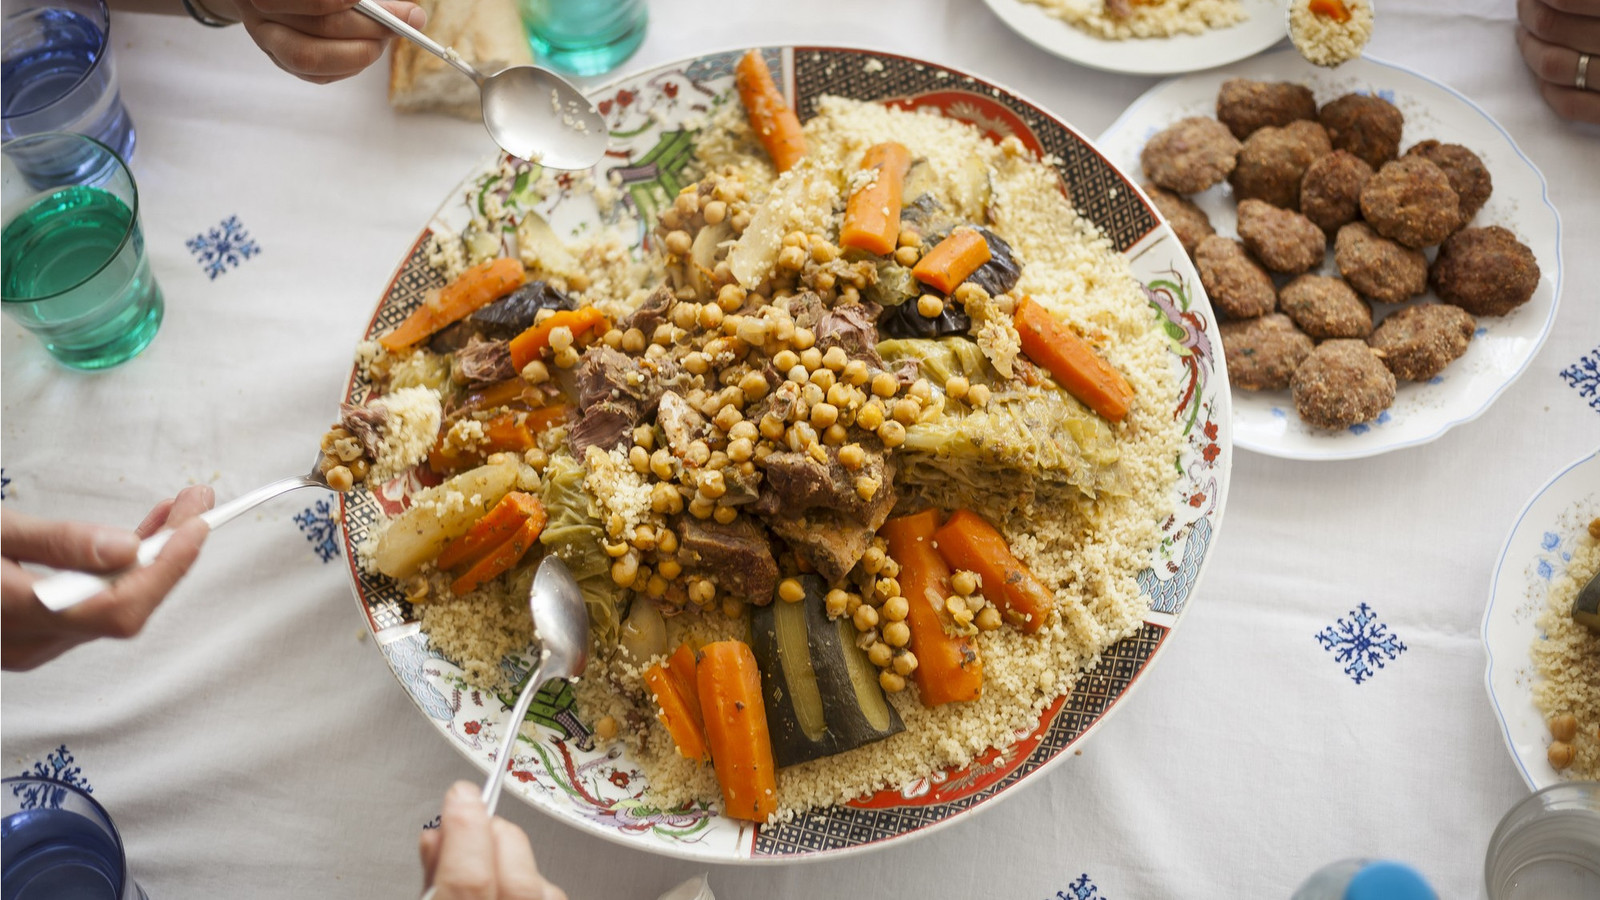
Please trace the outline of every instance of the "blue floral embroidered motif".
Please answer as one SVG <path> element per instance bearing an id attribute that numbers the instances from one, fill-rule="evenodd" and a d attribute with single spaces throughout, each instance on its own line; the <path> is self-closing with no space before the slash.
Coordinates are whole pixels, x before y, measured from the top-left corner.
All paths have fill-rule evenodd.
<path id="1" fill-rule="evenodd" d="M 1600 413 L 1600 346 L 1593 351 L 1582 357 L 1575 363 L 1560 372 L 1562 379 L 1570 386 L 1579 392 L 1580 397 L 1586 400 L 1591 408 Z"/>
<path id="2" fill-rule="evenodd" d="M 0 500 L 6 499 L 7 494 L 6 489 L 11 484 L 11 479 L 5 476 L 3 468 L 0 468 Z"/>
<path id="3" fill-rule="evenodd" d="M 205 271 L 209 279 L 214 280 L 229 268 L 237 268 L 243 260 L 261 253 L 259 246 L 243 227 L 236 216 L 230 216 L 215 227 L 205 233 L 188 239 L 185 244 Z"/>
<path id="4" fill-rule="evenodd" d="M 1342 616 L 1335 625 L 1328 627 L 1314 637 L 1325 650 L 1335 653 L 1335 662 L 1346 663 L 1344 671 L 1356 684 L 1360 684 L 1372 676 L 1374 668 L 1383 669 L 1386 661 L 1392 661 L 1408 648 L 1389 631 L 1386 624 L 1377 621 L 1376 615 L 1364 601 L 1357 609 L 1350 612 L 1351 620 L 1347 622 Z"/>
<path id="5" fill-rule="evenodd" d="M 1089 878 L 1088 873 L 1083 873 L 1068 886 L 1067 890 L 1058 892 L 1052 900 L 1110 900 L 1104 895 L 1098 892 L 1098 887 Z"/>
<path id="6" fill-rule="evenodd" d="M 75 759 L 64 743 L 44 759 L 34 763 L 31 771 L 25 770 L 19 774 L 72 786 L 86 793 L 93 793 L 93 788 L 75 763 Z M 59 808 L 66 795 L 65 789 L 34 784 L 19 784 L 12 787 L 13 795 L 21 798 L 21 809 L 48 808 Z"/>
<path id="7" fill-rule="evenodd" d="M 294 520 L 310 542 L 320 559 L 325 563 L 339 555 L 340 551 L 337 539 L 337 525 L 333 518 L 331 501 L 324 499 L 294 516 Z"/>

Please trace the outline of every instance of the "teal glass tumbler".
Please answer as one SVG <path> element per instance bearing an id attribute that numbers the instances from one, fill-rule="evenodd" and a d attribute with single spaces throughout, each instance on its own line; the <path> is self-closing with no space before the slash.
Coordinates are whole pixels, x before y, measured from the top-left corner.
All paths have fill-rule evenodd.
<path id="1" fill-rule="evenodd" d="M 519 11 L 533 52 L 540 63 L 569 74 L 583 76 L 603 74 L 613 69 L 633 54 L 644 38 L 648 23 L 647 0 L 518 0 Z"/>
<path id="2" fill-rule="evenodd" d="M 150 267 L 140 222 L 138 189 L 126 165 L 108 146 L 78 134 L 49 133 L 19 138 L 0 146 L 0 186 L 3 233 L 0 237 L 0 299 L 4 313 L 40 339 L 55 360 L 79 369 L 102 369 L 127 361 L 142 351 L 155 337 L 165 311 L 162 295 Z"/>

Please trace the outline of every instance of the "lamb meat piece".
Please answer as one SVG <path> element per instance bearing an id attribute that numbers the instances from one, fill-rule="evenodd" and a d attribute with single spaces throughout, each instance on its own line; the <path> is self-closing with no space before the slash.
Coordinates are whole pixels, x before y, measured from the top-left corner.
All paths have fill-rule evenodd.
<path id="1" fill-rule="evenodd" d="M 638 328 L 649 339 L 659 325 L 667 321 L 668 314 L 677 299 L 668 285 L 661 285 L 635 310 L 621 319 L 616 327 L 625 332 L 631 328 Z"/>
<path id="2" fill-rule="evenodd" d="M 849 516 L 832 510 L 814 509 L 801 518 L 771 520 L 769 524 L 774 533 L 805 554 L 807 559 L 831 585 L 843 582 L 871 545 L 875 530 L 864 526 Z"/>
<path id="3" fill-rule="evenodd" d="M 877 352 L 878 332 L 876 321 L 881 308 L 874 304 L 857 303 L 835 307 L 819 319 L 814 328 L 817 347 L 824 352 L 834 346 L 841 346 L 852 359 L 861 359 L 874 367 L 881 367 L 882 361 Z"/>
<path id="4" fill-rule="evenodd" d="M 783 381 L 772 388 L 766 396 L 745 411 L 745 420 L 758 423 L 766 416 L 770 414 L 785 422 L 789 420 L 795 406 L 800 401 L 800 387 L 793 382 Z M 769 378 L 769 386 L 774 382 Z"/>
<path id="5" fill-rule="evenodd" d="M 576 371 L 579 407 L 585 409 L 604 400 L 619 401 L 629 400 L 636 403 L 641 413 L 647 415 L 654 411 L 664 390 L 680 386 L 684 375 L 677 363 L 669 360 L 650 360 L 631 356 L 597 342 L 587 349 Z"/>
<path id="6" fill-rule="evenodd" d="M 340 423 L 343 428 L 359 440 L 367 457 L 376 460 L 382 452 L 382 442 L 380 431 L 387 419 L 387 412 L 381 408 L 371 408 L 341 403 Z"/>
<path id="7" fill-rule="evenodd" d="M 690 444 L 695 440 L 705 438 L 707 419 L 677 392 L 668 391 L 661 394 L 657 410 L 657 423 L 662 429 L 671 452 L 680 458 L 687 457 Z"/>
<path id="8" fill-rule="evenodd" d="M 787 298 L 787 301 L 776 301 L 780 303 L 785 303 L 796 328 L 814 329 L 819 321 L 828 311 L 821 297 L 816 292 L 806 291 Z"/>
<path id="9" fill-rule="evenodd" d="M 576 459 L 584 459 L 589 447 L 596 446 L 608 451 L 616 448 L 631 440 L 632 432 L 639 420 L 640 415 L 636 405 L 627 401 L 614 401 L 606 400 L 585 409 L 577 422 L 568 433 L 569 448 Z"/>
<path id="10" fill-rule="evenodd" d="M 772 601 L 779 573 L 769 540 L 761 528 L 748 518 L 741 517 L 726 525 L 685 515 L 678 523 L 680 542 L 679 558 L 687 569 L 714 577 L 722 589 L 750 603 L 764 606 Z"/>
<path id="11" fill-rule="evenodd" d="M 724 469 L 725 492 L 718 502 L 727 506 L 742 506 L 756 504 L 760 498 L 760 487 L 763 481 L 763 473 L 757 468 L 747 473 L 738 465 L 730 465 Z"/>
<path id="12" fill-rule="evenodd" d="M 480 388 L 516 377 L 518 373 L 512 362 L 508 341 L 487 341 L 475 337 L 454 353 L 452 364 L 452 376 L 469 390 Z"/>
<path id="13" fill-rule="evenodd" d="M 855 472 L 839 463 L 836 449 L 828 448 L 828 463 L 819 462 L 807 454 L 784 451 L 770 454 L 762 464 L 767 479 L 755 510 L 766 515 L 773 531 L 806 552 L 809 559 L 833 584 L 841 580 L 855 565 L 894 506 L 893 469 L 882 453 L 869 449 L 865 463 Z M 871 478 L 881 486 L 869 499 L 863 499 L 857 489 L 857 478 Z"/>

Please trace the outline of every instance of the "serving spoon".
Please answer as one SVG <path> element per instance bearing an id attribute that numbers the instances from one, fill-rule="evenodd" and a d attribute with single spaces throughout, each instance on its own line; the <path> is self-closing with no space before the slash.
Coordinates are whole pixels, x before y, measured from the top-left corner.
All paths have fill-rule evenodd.
<path id="1" fill-rule="evenodd" d="M 135 564 L 115 572 L 100 574 L 62 569 L 33 583 L 34 593 L 47 609 L 57 612 L 67 609 L 106 589 L 116 577 L 138 567 L 149 565 L 159 554 L 174 532 L 171 528 L 164 528 L 140 542 Z M 319 487 L 332 490 L 322 470 L 323 454 L 319 451 L 308 473 L 274 481 L 200 514 L 200 518 L 214 530 L 249 510 L 285 493 L 305 487 Z"/>
<path id="2" fill-rule="evenodd" d="M 374 0 L 359 0 L 355 9 L 422 47 L 470 78 L 479 86 L 484 125 L 498 145 L 511 155 L 552 168 L 569 170 L 590 168 L 601 160 L 609 144 L 609 131 L 600 110 L 572 84 L 546 68 L 530 65 L 511 66 L 487 76 L 451 48 L 447 49 L 378 5 Z"/>
<path id="3" fill-rule="evenodd" d="M 578 584 L 560 558 L 551 553 L 540 564 L 531 586 L 529 602 L 536 635 L 540 643 L 539 660 L 513 707 L 481 798 L 489 816 L 493 816 L 512 752 L 531 701 L 545 683 L 555 679 L 575 680 L 583 671 L 587 663 L 590 632 L 588 613 Z M 421 900 L 431 900 L 436 890 L 430 886 Z"/>

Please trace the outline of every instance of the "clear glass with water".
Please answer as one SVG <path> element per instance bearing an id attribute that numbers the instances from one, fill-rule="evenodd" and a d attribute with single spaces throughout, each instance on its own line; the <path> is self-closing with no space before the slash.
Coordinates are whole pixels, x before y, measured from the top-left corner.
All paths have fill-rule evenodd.
<path id="1" fill-rule="evenodd" d="M 633 54 L 644 38 L 648 23 L 647 0 L 518 0 L 520 15 L 537 61 L 559 71 L 581 76 L 602 74 L 614 68 Z"/>
<path id="2" fill-rule="evenodd" d="M 0 41 L 0 142 L 42 132 L 65 131 L 88 135 L 111 148 L 123 161 L 131 158 L 136 141 L 135 129 L 120 96 L 110 40 L 110 17 L 105 0 L 3 0 L 4 26 Z"/>
<path id="3" fill-rule="evenodd" d="M 0 832 L 0 900 L 147 900 L 147 895 L 129 875 L 120 835 L 103 807 L 89 795 L 72 785 L 51 779 L 23 776 L 4 779 L 0 802 L 3 811 Z"/>
<path id="4" fill-rule="evenodd" d="M 1502 819 L 1491 838 L 1485 860 L 1486 889 L 1490 900 L 1551 900 L 1555 898 L 1600 898 L 1600 782 L 1563 782 L 1541 789 L 1517 804 Z"/>

